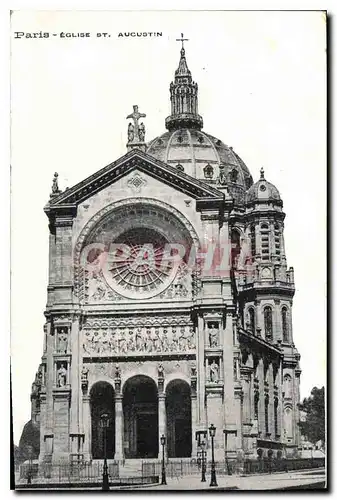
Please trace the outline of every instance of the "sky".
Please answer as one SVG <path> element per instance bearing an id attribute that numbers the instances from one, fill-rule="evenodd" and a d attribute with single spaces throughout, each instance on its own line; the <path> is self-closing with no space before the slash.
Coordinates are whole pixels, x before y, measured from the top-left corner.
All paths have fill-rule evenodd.
<path id="1" fill-rule="evenodd" d="M 11 314 L 11 357 L 12 371 L 14 442 L 18 443 L 23 426 L 30 418 L 30 389 L 42 355 L 44 315 L 48 270 L 48 220 L 42 209 L 49 199 L 54 172 L 58 172 L 60 189 L 70 187 L 126 153 L 128 115 L 136 103 L 145 114 L 146 139 L 150 140 L 165 131 L 164 118 L 170 114 L 169 87 L 179 60 L 180 43 L 176 41 L 182 31 L 189 40 L 185 44 L 188 67 L 199 87 L 199 112 L 204 118 L 204 131 L 219 138 L 239 153 L 256 181 L 263 166 L 267 180 L 278 186 L 284 203 L 285 219 L 285 241 L 288 265 L 294 267 L 296 291 L 293 308 L 294 341 L 301 355 L 301 398 L 308 396 L 312 387 L 326 384 L 326 117 L 325 16 L 319 12 L 233 12 L 192 11 L 140 12 L 58 11 L 46 12 L 22 11 L 12 13 L 11 28 Z M 14 38 L 14 31 L 58 33 L 48 38 Z M 117 34 L 131 32 L 162 32 L 162 37 L 126 38 Z M 89 38 L 60 38 L 60 32 L 90 32 Z M 109 33 L 111 37 L 97 37 L 96 33 Z"/>

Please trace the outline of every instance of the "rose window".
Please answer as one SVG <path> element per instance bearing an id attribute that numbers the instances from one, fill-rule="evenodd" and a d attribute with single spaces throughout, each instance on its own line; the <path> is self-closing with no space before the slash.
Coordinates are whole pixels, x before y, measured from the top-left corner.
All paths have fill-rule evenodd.
<path id="1" fill-rule="evenodd" d="M 118 237 L 114 242 L 114 250 L 110 254 L 109 262 L 105 272 L 105 276 L 115 290 L 124 295 L 132 296 L 134 295 L 146 297 L 159 293 L 171 283 L 175 276 L 177 269 L 177 263 L 172 259 L 167 258 L 167 250 L 165 246 L 168 243 L 164 236 L 154 230 L 145 228 L 135 228 L 129 230 Z"/>

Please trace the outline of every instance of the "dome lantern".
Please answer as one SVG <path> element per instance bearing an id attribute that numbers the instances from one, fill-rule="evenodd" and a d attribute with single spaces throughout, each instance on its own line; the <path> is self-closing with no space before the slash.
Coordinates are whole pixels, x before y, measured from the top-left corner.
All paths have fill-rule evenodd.
<path id="1" fill-rule="evenodd" d="M 192 76 L 187 64 L 183 42 L 189 39 L 184 39 L 183 34 L 181 34 L 181 38 L 176 40 L 182 42 L 179 65 L 175 73 L 174 82 L 171 82 L 170 87 L 171 115 L 165 119 L 166 128 L 169 130 L 177 130 L 181 128 L 188 128 L 200 130 L 203 126 L 203 122 L 202 118 L 198 113 L 198 84 L 192 80 Z"/>

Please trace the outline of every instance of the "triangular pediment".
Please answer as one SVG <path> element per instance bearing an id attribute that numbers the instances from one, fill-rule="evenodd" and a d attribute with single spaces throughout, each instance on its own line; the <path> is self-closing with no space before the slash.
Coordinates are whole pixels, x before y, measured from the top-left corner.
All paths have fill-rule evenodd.
<path id="1" fill-rule="evenodd" d="M 76 207 L 87 199 L 136 169 L 143 172 L 165 184 L 188 195 L 197 200 L 220 202 L 224 200 L 224 194 L 219 190 L 183 172 L 179 171 L 175 168 L 137 149 L 134 149 L 125 155 L 72 187 L 59 194 L 53 196 L 45 208 L 47 213 L 55 209 L 68 206 Z"/>

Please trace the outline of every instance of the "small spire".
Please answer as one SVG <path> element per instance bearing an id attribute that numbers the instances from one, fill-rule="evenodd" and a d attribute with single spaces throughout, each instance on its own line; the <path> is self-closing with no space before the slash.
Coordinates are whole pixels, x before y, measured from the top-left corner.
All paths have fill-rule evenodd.
<path id="1" fill-rule="evenodd" d="M 184 41 L 188 41 L 190 39 L 185 39 L 183 33 L 181 33 L 181 37 L 180 39 L 176 39 L 176 41 L 181 41 L 182 45 L 180 53 L 180 59 L 178 68 L 175 72 L 176 77 L 177 76 L 191 76 L 190 70 L 189 70 L 187 66 L 187 62 L 185 56 Z"/>
<path id="2" fill-rule="evenodd" d="M 264 169 L 265 168 L 261 167 L 260 172 L 260 179 L 264 179 Z"/>

